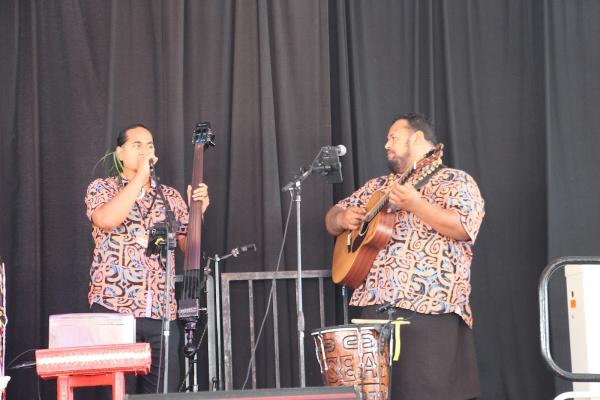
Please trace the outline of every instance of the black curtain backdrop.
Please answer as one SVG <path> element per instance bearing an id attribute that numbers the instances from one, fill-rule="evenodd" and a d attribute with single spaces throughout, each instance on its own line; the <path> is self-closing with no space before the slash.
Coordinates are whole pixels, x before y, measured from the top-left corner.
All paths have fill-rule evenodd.
<path id="1" fill-rule="evenodd" d="M 156 136 L 161 180 L 182 190 L 190 179 L 192 156 L 191 134 L 196 121 L 211 121 L 219 144 L 205 154 L 205 174 L 212 201 L 205 221 L 204 250 L 212 255 L 244 243 L 255 242 L 260 251 L 224 265 L 227 272 L 272 270 L 275 266 L 291 199 L 279 189 L 326 144 L 344 143 L 350 150 L 343 160 L 345 182 L 332 187 L 316 176 L 305 182 L 303 193 L 303 264 L 308 268 L 329 268 L 332 244 L 322 225 L 327 208 L 369 178 L 386 172 L 383 146 L 388 126 L 399 112 L 420 111 L 434 119 L 440 140 L 446 144 L 445 164 L 466 170 L 478 180 L 488 211 L 476 246 L 472 274 L 476 340 L 482 385 L 482 399 L 547 399 L 568 387 L 552 378 L 539 353 L 537 285 L 541 270 L 553 258 L 569 255 L 597 255 L 600 230 L 600 201 L 595 153 L 600 146 L 600 97 L 599 2 L 592 0 L 550 0 L 444 1 L 438 0 L 340 1 L 331 0 L 97 1 L 2 1 L 0 9 L 0 255 L 7 263 L 8 319 L 7 361 L 29 349 L 47 347 L 48 314 L 86 312 L 88 275 L 92 243 L 82 198 L 89 181 L 103 172 L 94 165 L 114 145 L 117 130 L 137 120 L 149 126 Z M 294 295 L 290 285 L 279 312 L 289 317 L 279 327 L 288 347 L 282 357 L 284 387 L 298 385 Z M 10 371 L 9 399 L 55 398 L 53 383 L 38 382 L 33 370 Z M 266 337 L 258 362 L 260 387 L 274 386 L 272 358 L 266 349 L 272 338 Z M 242 335 L 236 341 L 235 387 L 240 387 L 245 376 L 249 341 Z M 566 347 L 565 311 L 557 301 L 555 347 Z M 285 245 L 283 269 L 296 269 L 294 223 Z M 307 337 L 308 384 L 319 384 L 319 372 Z M 260 289 L 256 309 L 266 306 L 266 295 Z M 247 303 L 242 292 L 234 292 L 234 304 Z M 248 331 L 246 323 L 234 321 L 234 331 Z M 317 307 L 309 298 L 304 307 L 313 314 Z"/>

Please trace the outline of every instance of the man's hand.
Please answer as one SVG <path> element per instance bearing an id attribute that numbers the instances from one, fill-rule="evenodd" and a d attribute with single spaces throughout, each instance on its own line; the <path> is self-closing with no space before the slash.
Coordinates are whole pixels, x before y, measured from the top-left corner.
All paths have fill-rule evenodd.
<path id="1" fill-rule="evenodd" d="M 413 186 L 409 184 L 401 185 L 398 183 L 394 183 L 391 190 L 389 194 L 389 203 L 393 205 L 399 209 L 403 209 L 412 212 L 414 212 L 422 202 L 423 200 L 421 196 Z"/>
<path id="2" fill-rule="evenodd" d="M 349 207 L 336 215 L 336 223 L 338 227 L 344 230 L 352 230 L 356 229 L 360 227 L 365 218 L 366 212 L 365 208 L 353 207 Z"/>
<path id="3" fill-rule="evenodd" d="M 151 153 L 140 154 L 137 159 L 136 174 L 135 179 L 138 179 L 145 184 L 150 177 L 150 161 L 154 165 L 157 163 L 158 159 L 154 154 L 154 152 L 149 152 Z"/>
<path id="4" fill-rule="evenodd" d="M 441 234 L 456 240 L 469 240 L 470 238 L 462 224 L 459 214 L 456 210 L 442 208 L 441 206 L 429 202 L 425 199 L 421 197 L 420 193 L 410 184 L 400 185 L 396 183 L 392 187 L 389 197 L 389 202 L 396 207 L 413 213 L 419 217 L 424 222 Z"/>
<path id="5" fill-rule="evenodd" d="M 187 190 L 188 204 L 191 205 L 191 200 L 196 201 L 202 201 L 202 213 L 204 214 L 205 210 L 206 210 L 210 203 L 210 199 L 208 193 L 208 188 L 206 184 L 202 183 L 192 191 L 192 186 L 188 184 Z"/>

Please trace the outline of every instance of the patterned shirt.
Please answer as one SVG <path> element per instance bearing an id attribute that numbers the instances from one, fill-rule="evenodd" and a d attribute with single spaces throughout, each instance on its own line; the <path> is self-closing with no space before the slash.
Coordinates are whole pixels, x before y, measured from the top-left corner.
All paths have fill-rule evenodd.
<path id="1" fill-rule="evenodd" d="M 140 317 L 162 319 L 165 312 L 165 294 L 166 270 L 158 254 L 146 256 L 147 241 L 149 230 L 157 223 L 166 221 L 165 206 L 154 183 L 148 193 L 141 192 L 125 221 L 108 233 L 92 224 L 92 235 L 95 245 L 90 273 L 91 280 L 88 298 L 90 305 L 96 303 L 111 310 Z M 94 180 L 88 187 L 85 199 L 88 217 L 92 222 L 92 216 L 95 210 L 115 197 L 128 181 L 122 178 L 121 184 L 113 177 Z M 160 186 L 180 226 L 177 235 L 186 235 L 189 215 L 187 206 L 178 191 L 165 185 Z M 170 320 L 176 319 L 176 306 L 174 292 L 174 283 L 172 283 L 169 298 Z M 171 269 L 171 276 L 174 281 L 175 263 L 172 256 Z"/>
<path id="2" fill-rule="evenodd" d="M 457 169 L 444 168 L 433 175 L 427 183 L 418 190 L 424 199 L 443 208 L 454 210 L 459 214 L 461 223 L 471 239 L 467 241 L 454 240 L 439 233 L 413 213 L 402 210 L 396 211 L 396 220 L 391 237 L 386 246 L 378 253 L 365 282 L 354 291 L 350 304 L 360 306 L 380 304 L 395 301 L 397 307 L 429 314 L 440 314 L 454 312 L 461 316 L 470 328 L 473 322 L 469 298 L 471 290 L 470 281 L 470 269 L 472 257 L 472 248 L 478 233 L 484 214 L 484 201 L 474 180 L 466 173 Z M 342 208 L 366 206 L 373 193 L 388 186 L 388 175 L 369 180 L 363 187 L 336 205 Z M 408 183 L 417 183 L 409 179 Z"/>

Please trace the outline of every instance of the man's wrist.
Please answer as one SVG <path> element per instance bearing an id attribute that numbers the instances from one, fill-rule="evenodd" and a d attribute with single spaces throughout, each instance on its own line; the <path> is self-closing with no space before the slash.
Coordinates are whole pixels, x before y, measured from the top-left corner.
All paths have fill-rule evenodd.
<path id="1" fill-rule="evenodd" d="M 339 220 L 340 217 L 343 212 L 344 211 L 340 209 L 334 216 L 334 225 L 335 231 L 336 231 L 341 233 L 344 229 L 341 225 L 340 221 Z"/>
<path id="2" fill-rule="evenodd" d="M 418 215 L 422 212 L 429 206 L 429 202 L 428 202 L 422 197 L 420 196 L 415 199 L 411 208 L 406 211 L 408 211 Z"/>

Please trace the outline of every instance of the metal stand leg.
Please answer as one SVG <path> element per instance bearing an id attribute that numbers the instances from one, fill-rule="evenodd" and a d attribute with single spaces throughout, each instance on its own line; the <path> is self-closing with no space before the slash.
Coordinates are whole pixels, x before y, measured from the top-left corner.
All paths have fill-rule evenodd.
<path id="1" fill-rule="evenodd" d="M 190 371 L 191 365 L 191 361 L 190 359 L 186 357 L 185 360 L 184 365 L 185 363 L 185 392 L 189 392 L 190 384 L 190 377 L 191 369 Z"/>
<path id="2" fill-rule="evenodd" d="M 208 381 L 210 390 L 217 390 L 213 385 L 219 380 L 217 369 L 217 354 L 215 335 L 216 322 L 215 311 L 215 280 L 213 276 L 207 274 L 206 278 L 206 295 L 207 301 L 206 305 L 207 309 L 208 351 Z"/>
<path id="3" fill-rule="evenodd" d="M 163 392 L 164 394 L 168 393 L 169 371 L 169 354 L 170 332 L 170 321 L 171 313 L 169 301 L 170 297 L 170 289 L 172 280 L 171 269 L 171 255 L 175 247 L 174 245 L 175 241 L 174 237 L 171 233 L 167 233 L 167 242 L 165 247 L 166 259 L 165 305 L 165 310 L 163 322 L 164 336 L 164 364 L 163 387 Z M 159 386 L 159 382 L 157 382 L 157 387 Z M 160 381 L 160 376 L 158 378 Z"/>
<path id="4" fill-rule="evenodd" d="M 299 359 L 300 388 L 306 387 L 305 366 L 304 341 L 304 334 L 305 324 L 303 310 L 303 298 L 302 275 L 302 251 L 301 228 L 301 183 L 297 182 L 295 186 L 289 189 L 293 191 L 293 198 L 296 203 L 297 237 L 297 283 L 296 287 L 297 295 L 297 323 L 298 337 Z"/>
<path id="5" fill-rule="evenodd" d="M 345 285 L 342 288 L 343 307 L 343 311 L 344 325 L 347 325 L 349 320 L 348 313 L 348 290 Z"/>
<path id="6" fill-rule="evenodd" d="M 217 344 L 217 353 L 218 375 L 217 390 L 224 390 L 223 360 L 222 357 L 222 347 L 221 304 L 221 294 L 220 290 L 221 286 L 220 277 L 220 257 L 217 255 L 215 255 L 215 277 L 214 275 L 215 283 L 216 312 Z"/>

